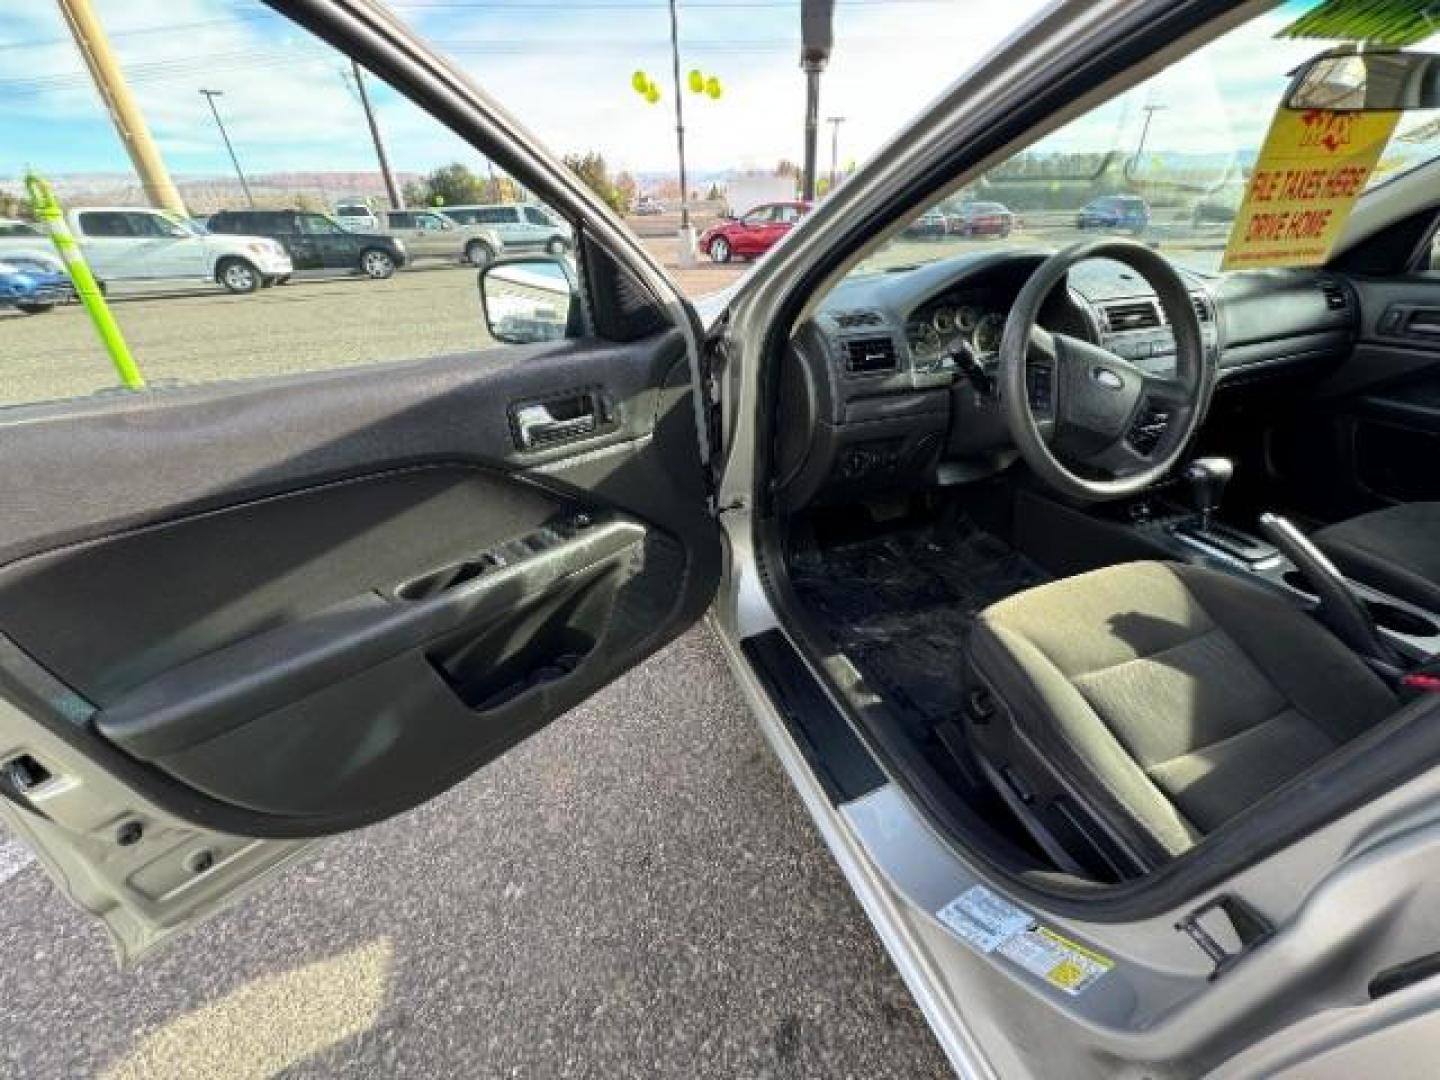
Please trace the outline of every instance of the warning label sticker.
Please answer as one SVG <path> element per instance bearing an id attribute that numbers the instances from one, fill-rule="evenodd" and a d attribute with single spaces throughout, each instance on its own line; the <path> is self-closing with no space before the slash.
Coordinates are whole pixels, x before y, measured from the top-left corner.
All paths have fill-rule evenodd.
<path id="1" fill-rule="evenodd" d="M 1045 927 L 1035 926 L 1011 938 L 1001 945 L 998 951 L 1026 970 L 1072 995 L 1077 995 L 1112 968 L 1111 960 L 1080 946 Z"/>
<path id="2" fill-rule="evenodd" d="M 1252 172 L 1224 252 L 1221 270 L 1322 265 L 1326 261 L 1398 121 L 1399 112 L 1347 112 L 1324 110 L 1295 111 L 1283 108 L 1277 111 Z"/>
<path id="3" fill-rule="evenodd" d="M 981 885 L 975 885 L 936 913 L 946 926 L 982 953 L 1000 953 L 1023 969 L 1071 995 L 1077 995 L 1114 967 L 1111 960 L 1068 939 L 1048 928 L 1040 925 L 1025 911 Z"/>

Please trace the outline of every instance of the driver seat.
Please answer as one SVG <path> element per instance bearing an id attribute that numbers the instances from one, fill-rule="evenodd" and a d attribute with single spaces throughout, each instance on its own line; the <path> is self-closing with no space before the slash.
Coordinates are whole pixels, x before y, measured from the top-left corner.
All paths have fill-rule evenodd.
<path id="1" fill-rule="evenodd" d="M 1035 588 L 1003 600 L 980 613 L 969 642 L 971 665 L 992 696 L 969 720 L 971 736 L 985 770 L 1040 844 L 1066 869 L 1133 877 L 1159 867 L 1397 710 L 1398 700 L 1385 683 L 1331 633 L 1280 595 L 1230 575 L 1182 564 L 1139 562 L 1113 566 Z"/>

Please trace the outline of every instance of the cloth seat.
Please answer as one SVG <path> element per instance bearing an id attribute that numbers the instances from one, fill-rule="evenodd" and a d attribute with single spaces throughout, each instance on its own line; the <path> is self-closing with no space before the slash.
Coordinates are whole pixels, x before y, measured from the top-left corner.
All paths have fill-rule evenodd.
<path id="1" fill-rule="evenodd" d="M 1059 787 L 1145 870 L 1164 863 L 1396 710 L 1397 698 L 1361 660 L 1318 623 L 1278 594 L 1234 576 L 1181 564 L 1141 562 L 1109 567 L 1028 590 L 993 605 L 980 614 L 970 640 L 970 662 L 1001 705 L 995 718 L 973 726 L 977 749 L 999 775 L 1048 769 L 1049 777 L 1028 776 L 1031 788 Z"/>
<path id="2" fill-rule="evenodd" d="M 1388 594 L 1415 604 L 1429 611 L 1440 613 L 1440 502 L 1418 502 L 1399 505 L 1370 513 L 1319 530 L 1310 537 L 1345 575 Z"/>

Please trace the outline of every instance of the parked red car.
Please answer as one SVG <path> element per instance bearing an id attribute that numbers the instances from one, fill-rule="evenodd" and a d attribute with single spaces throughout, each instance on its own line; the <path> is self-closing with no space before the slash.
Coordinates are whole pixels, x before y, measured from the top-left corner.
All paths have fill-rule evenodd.
<path id="1" fill-rule="evenodd" d="M 1017 218 L 1012 211 L 1001 203 L 977 201 L 963 204 L 957 213 L 950 218 L 950 232 L 964 236 L 990 236 L 1007 237 L 1018 225 Z"/>
<path id="2" fill-rule="evenodd" d="M 797 201 L 764 204 L 754 207 L 739 218 L 726 218 L 707 229 L 699 240 L 699 249 L 717 263 L 725 263 L 736 257 L 752 258 L 763 254 L 776 244 L 798 221 L 809 208 L 806 203 Z"/>

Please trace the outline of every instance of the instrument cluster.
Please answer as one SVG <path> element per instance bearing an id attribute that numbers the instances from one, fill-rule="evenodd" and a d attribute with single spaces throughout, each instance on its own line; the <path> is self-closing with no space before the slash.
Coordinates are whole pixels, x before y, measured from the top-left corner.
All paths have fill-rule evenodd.
<path id="1" fill-rule="evenodd" d="M 906 339 L 911 353 L 913 370 L 922 372 L 951 370 L 957 367 L 953 356 L 961 348 L 967 349 L 978 364 L 991 367 L 998 352 L 1006 320 L 1005 313 L 996 309 L 993 299 L 984 293 L 965 292 L 945 295 L 930 301 L 915 310 L 906 321 Z"/>

